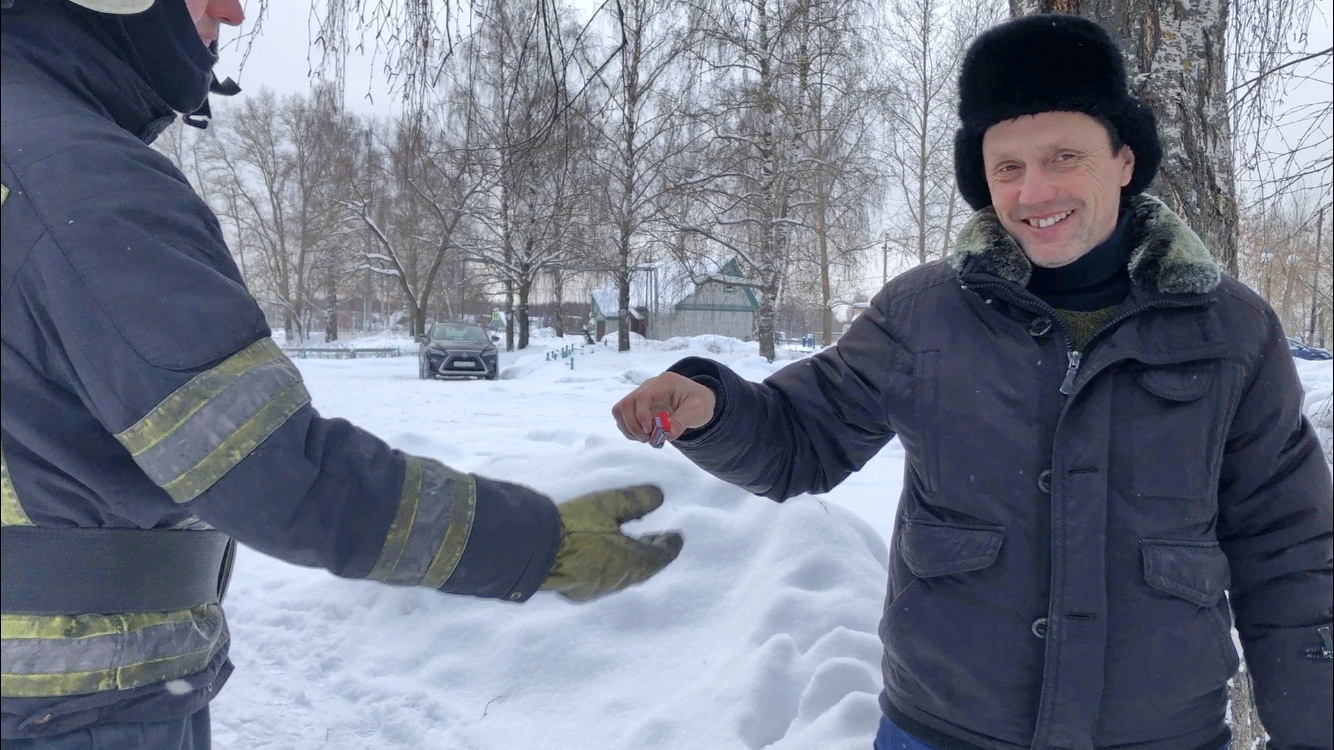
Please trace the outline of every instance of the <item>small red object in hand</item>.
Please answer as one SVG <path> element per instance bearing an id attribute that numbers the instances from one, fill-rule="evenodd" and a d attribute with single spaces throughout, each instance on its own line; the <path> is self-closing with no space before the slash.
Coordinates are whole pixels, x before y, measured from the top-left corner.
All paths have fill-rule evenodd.
<path id="1" fill-rule="evenodd" d="M 671 424 L 667 412 L 657 412 L 653 418 L 653 429 L 649 439 L 650 445 L 654 448 L 662 448 L 666 441 L 671 429 Z"/>

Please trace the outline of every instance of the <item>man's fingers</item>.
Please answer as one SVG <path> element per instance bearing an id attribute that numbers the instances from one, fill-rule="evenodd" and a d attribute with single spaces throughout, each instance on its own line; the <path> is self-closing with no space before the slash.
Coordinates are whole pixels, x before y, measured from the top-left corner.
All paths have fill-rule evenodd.
<path id="1" fill-rule="evenodd" d="M 568 512 L 574 512 L 577 508 L 581 515 L 591 514 L 589 518 L 598 518 L 609 519 L 617 525 L 640 518 L 661 506 L 664 499 L 662 490 L 654 485 L 640 485 L 592 492 L 577 497 L 562 505 L 569 506 Z"/>
<path id="2" fill-rule="evenodd" d="M 636 424 L 639 428 L 641 434 L 647 436 L 651 435 L 653 427 L 653 401 L 652 397 L 649 393 L 645 392 L 634 403 L 634 411 L 633 416 Z"/>
<path id="3" fill-rule="evenodd" d="M 613 415 L 622 434 L 628 438 L 643 442 L 647 440 L 652 430 L 652 418 L 654 398 L 653 379 L 650 379 L 623 398 L 612 407 Z"/>
<path id="4" fill-rule="evenodd" d="M 617 427 L 624 437 L 633 440 L 642 440 L 639 436 L 631 430 L 624 415 L 625 404 L 624 400 L 615 405 L 612 410 L 613 416 Z"/>

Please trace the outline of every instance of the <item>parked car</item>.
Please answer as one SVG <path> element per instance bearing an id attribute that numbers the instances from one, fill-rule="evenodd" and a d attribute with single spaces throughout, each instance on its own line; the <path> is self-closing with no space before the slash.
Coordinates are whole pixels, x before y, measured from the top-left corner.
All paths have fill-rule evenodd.
<path id="1" fill-rule="evenodd" d="M 500 338 L 491 335 L 479 325 L 468 323 L 438 323 L 431 326 L 425 335 L 416 337 L 419 344 L 419 378 L 431 379 L 441 376 L 460 376 L 483 377 L 490 380 L 498 379 L 500 374 L 497 348 L 495 344 Z"/>
<path id="2" fill-rule="evenodd" d="M 1327 350 L 1309 346 L 1306 345 L 1296 339 L 1289 337 L 1287 340 L 1289 350 L 1293 357 L 1308 360 L 1327 360 L 1334 359 L 1334 354 Z"/>

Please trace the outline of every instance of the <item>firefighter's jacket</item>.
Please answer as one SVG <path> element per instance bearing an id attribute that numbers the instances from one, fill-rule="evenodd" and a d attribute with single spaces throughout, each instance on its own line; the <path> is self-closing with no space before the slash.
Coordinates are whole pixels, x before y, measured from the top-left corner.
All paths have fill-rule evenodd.
<path id="1" fill-rule="evenodd" d="M 147 144 L 174 118 L 169 108 L 107 47 L 44 3 L 29 3 L 23 13 L 5 11 L 3 30 L 3 235 L 3 524 L 7 526 L 215 529 L 270 555 L 344 576 L 522 602 L 534 593 L 552 565 L 560 526 L 551 500 L 524 487 L 456 472 L 434 460 L 405 455 L 344 420 L 322 418 L 312 406 L 298 371 L 276 345 L 225 244 L 217 219 L 176 168 Z M 209 700 L 229 674 L 227 626 L 220 607 L 212 604 L 179 611 L 60 616 L 3 613 L 3 738 L 53 734 L 91 724 L 165 719 L 192 713 Z"/>

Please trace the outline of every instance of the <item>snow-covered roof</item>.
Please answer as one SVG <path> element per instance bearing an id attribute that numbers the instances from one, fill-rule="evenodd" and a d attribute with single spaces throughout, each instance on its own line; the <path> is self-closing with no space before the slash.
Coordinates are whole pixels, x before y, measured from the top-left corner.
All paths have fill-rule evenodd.
<path id="1" fill-rule="evenodd" d="M 632 274 L 630 288 L 630 305 L 632 314 L 638 315 L 637 308 L 644 308 L 652 312 L 656 304 L 657 310 L 664 314 L 668 313 L 699 288 L 693 279 L 715 274 L 725 274 L 725 269 L 735 274 L 736 264 L 732 261 L 720 261 L 712 259 L 703 259 L 689 267 L 674 260 L 659 261 L 643 264 Z M 615 317 L 618 309 L 617 292 L 615 285 L 608 285 L 589 293 L 597 310 L 609 317 Z"/>
<path id="2" fill-rule="evenodd" d="M 613 285 L 590 291 L 591 300 L 594 307 L 593 315 L 601 314 L 608 318 L 616 318 L 619 314 L 618 289 Z M 641 309 L 649 306 L 643 299 L 643 294 L 636 294 L 639 291 L 632 282 L 630 300 L 630 313 L 633 317 L 642 318 Z"/>

